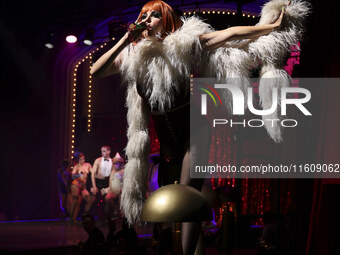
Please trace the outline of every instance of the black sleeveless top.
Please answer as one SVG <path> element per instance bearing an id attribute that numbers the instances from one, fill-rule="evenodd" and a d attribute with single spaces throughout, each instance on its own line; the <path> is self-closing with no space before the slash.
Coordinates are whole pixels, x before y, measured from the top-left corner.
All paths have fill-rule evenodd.
<path id="1" fill-rule="evenodd" d="M 158 183 L 160 187 L 168 184 L 172 184 L 176 181 L 180 182 L 180 177 L 183 159 L 185 154 L 188 150 L 190 145 L 190 92 L 189 91 L 180 95 L 175 93 L 175 102 L 173 102 L 173 107 L 163 113 L 160 113 L 156 110 L 150 108 L 152 117 L 157 135 L 160 142 L 160 161 L 158 177 Z M 147 103 L 148 101 L 140 85 L 137 84 L 137 92 Z"/>

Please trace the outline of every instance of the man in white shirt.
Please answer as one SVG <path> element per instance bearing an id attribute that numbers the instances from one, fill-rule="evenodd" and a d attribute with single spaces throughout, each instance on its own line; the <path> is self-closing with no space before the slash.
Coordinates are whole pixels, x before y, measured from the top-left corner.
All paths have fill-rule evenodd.
<path id="1" fill-rule="evenodd" d="M 112 198 L 111 194 L 106 192 L 108 187 L 110 186 L 110 176 L 113 169 L 113 162 L 111 158 L 110 159 L 111 148 L 108 146 L 103 146 L 102 145 L 101 150 L 102 157 L 97 158 L 94 163 L 93 165 L 91 178 L 92 182 L 92 187 L 91 191 L 93 196 L 97 196 L 98 193 L 100 193 L 104 196 L 105 202 L 105 206 L 104 213 L 107 215 Z"/>

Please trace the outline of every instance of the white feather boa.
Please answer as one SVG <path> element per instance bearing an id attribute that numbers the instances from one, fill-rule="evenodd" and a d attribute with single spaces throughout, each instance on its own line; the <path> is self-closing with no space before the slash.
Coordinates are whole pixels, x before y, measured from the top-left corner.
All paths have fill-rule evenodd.
<path id="1" fill-rule="evenodd" d="M 265 109 L 271 106 L 273 86 L 288 86 L 290 77 L 282 68 L 284 58 L 291 46 L 298 42 L 301 38 L 303 27 L 303 22 L 310 9 L 310 5 L 304 1 L 293 0 L 287 8 L 282 29 L 272 32 L 268 35 L 262 36 L 255 40 L 245 40 L 225 43 L 222 47 L 207 53 L 202 50 L 199 39 L 199 35 L 215 31 L 212 27 L 197 17 L 182 18 L 183 25 L 173 33 L 169 35 L 161 42 L 156 39 L 143 39 L 134 46 L 130 45 L 122 51 L 122 61 L 120 69 L 123 80 L 128 84 L 126 105 L 128 109 L 127 119 L 128 123 L 126 153 L 128 160 L 125 170 L 121 200 L 121 208 L 130 224 L 140 223 L 140 215 L 147 188 L 148 159 L 150 144 L 148 129 L 150 114 L 149 106 L 138 94 L 136 87 L 137 83 L 142 85 L 149 100 L 148 104 L 153 108 L 157 107 L 159 111 L 163 112 L 170 108 L 174 99 L 174 92 L 188 93 L 190 84 L 189 79 L 193 69 L 199 63 L 200 77 L 233 78 L 244 78 L 240 86 L 246 94 L 249 84 L 248 79 L 251 69 L 262 63 L 260 78 L 273 77 L 283 77 L 285 82 L 267 84 L 265 79 L 261 79 L 259 91 L 261 103 Z M 265 4 L 262 10 L 259 25 L 271 23 L 276 20 L 287 1 L 279 0 L 274 0 Z M 265 126 L 269 134 L 275 141 L 281 141 L 281 131 L 279 127 Z M 272 117 L 277 117 L 278 113 L 273 113 Z"/>
<path id="2" fill-rule="evenodd" d="M 255 40 L 244 40 L 228 42 L 208 55 L 208 63 L 201 69 L 207 71 L 203 74 L 207 77 L 226 78 L 244 78 L 239 80 L 237 85 L 242 89 L 245 95 L 250 84 L 247 78 L 249 77 L 251 68 L 258 66 L 261 61 L 262 65 L 260 74 L 259 93 L 261 106 L 265 109 L 271 108 L 272 102 L 272 88 L 288 87 L 290 83 L 290 77 L 286 71 L 281 67 L 284 65 L 284 60 L 292 45 L 298 48 L 297 44 L 302 37 L 302 33 L 304 29 L 304 22 L 306 17 L 309 13 L 311 8 L 309 3 L 304 1 L 293 0 L 287 8 L 284 16 L 283 25 L 281 29 L 273 31 L 267 35 L 259 37 Z M 271 24 L 277 19 L 281 12 L 282 8 L 288 2 L 284 0 L 272 0 L 264 5 L 261 12 L 261 17 L 258 25 Z M 273 127 L 271 122 L 264 121 L 266 129 L 271 138 L 276 142 L 282 142 L 281 128 L 278 122 L 273 122 Z M 280 119 L 279 113 L 276 110 L 273 114 L 263 116 L 263 119 Z M 223 94 L 224 102 L 229 102 L 229 108 L 231 108 L 230 94 Z M 266 79 L 268 78 L 277 78 L 275 79 Z M 235 83 L 235 80 L 230 81 Z"/>

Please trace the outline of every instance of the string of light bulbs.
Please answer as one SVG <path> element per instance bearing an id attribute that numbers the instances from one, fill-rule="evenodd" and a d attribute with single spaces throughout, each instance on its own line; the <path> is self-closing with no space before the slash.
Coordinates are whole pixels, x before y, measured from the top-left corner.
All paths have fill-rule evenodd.
<path id="1" fill-rule="evenodd" d="M 233 11 L 223 11 L 217 10 L 219 11 L 213 10 L 206 10 L 202 11 L 191 11 L 183 12 L 183 15 L 187 16 L 188 15 L 197 14 L 195 13 L 210 14 L 219 14 L 226 15 L 224 14 L 231 15 L 236 15 L 237 12 Z M 245 17 L 251 18 L 255 18 L 259 15 L 255 15 L 252 13 L 242 13 L 242 16 Z"/>
<path id="2" fill-rule="evenodd" d="M 98 51 L 102 48 L 108 43 L 104 42 L 95 49 L 87 53 L 83 58 L 78 61 L 74 67 L 73 72 L 73 83 L 71 93 L 71 117 L 70 140 L 70 158 L 72 159 L 74 155 L 75 143 L 75 139 L 76 117 L 76 107 L 77 85 L 77 74 L 79 66 L 83 63 L 88 60 L 89 62 L 88 78 L 87 105 L 87 132 L 91 132 L 92 112 L 92 93 L 93 89 L 92 76 L 90 72 L 91 67 L 93 63 L 93 54 Z"/>

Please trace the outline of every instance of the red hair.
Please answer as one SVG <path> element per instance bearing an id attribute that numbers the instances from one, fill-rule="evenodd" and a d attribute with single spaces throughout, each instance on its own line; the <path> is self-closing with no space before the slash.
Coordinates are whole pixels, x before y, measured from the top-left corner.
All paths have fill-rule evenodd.
<path id="1" fill-rule="evenodd" d="M 161 14 L 163 24 L 163 28 L 162 39 L 164 39 L 168 33 L 172 33 L 175 31 L 182 25 L 179 17 L 175 12 L 172 7 L 163 1 L 159 0 L 153 0 L 155 1 L 150 1 L 148 2 L 143 6 L 141 11 L 136 22 L 138 22 L 137 23 L 141 21 L 141 16 L 145 13 L 149 11 L 153 11 L 154 10 L 160 12 Z"/>

